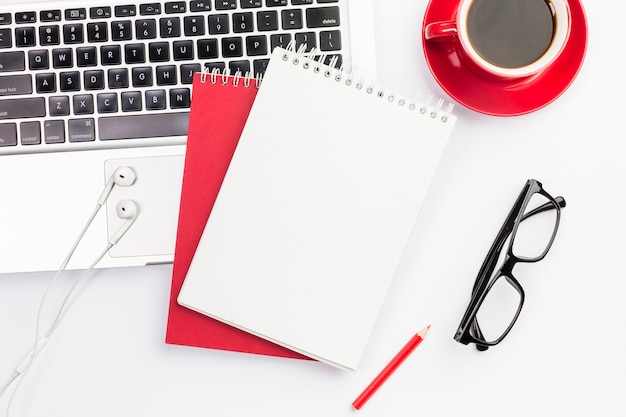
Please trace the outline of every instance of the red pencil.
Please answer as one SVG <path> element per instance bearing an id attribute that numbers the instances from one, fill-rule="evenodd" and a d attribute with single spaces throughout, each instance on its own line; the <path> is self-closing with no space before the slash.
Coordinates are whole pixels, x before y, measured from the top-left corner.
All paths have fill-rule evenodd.
<path id="1" fill-rule="evenodd" d="M 407 343 L 394 357 L 376 377 L 354 401 L 352 404 L 355 409 L 359 410 L 365 403 L 380 387 L 387 379 L 409 355 L 422 341 L 430 328 L 430 325 L 414 335 Z"/>

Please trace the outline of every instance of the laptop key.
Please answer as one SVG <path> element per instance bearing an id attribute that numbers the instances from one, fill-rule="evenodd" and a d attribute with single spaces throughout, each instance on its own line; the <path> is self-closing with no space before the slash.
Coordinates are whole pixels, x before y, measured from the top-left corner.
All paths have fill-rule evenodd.
<path id="1" fill-rule="evenodd" d="M 90 7 L 89 12 L 90 18 L 95 19 L 110 18 L 112 14 L 111 11 L 111 7 L 109 6 L 106 6 L 102 7 Z"/>
<path id="2" fill-rule="evenodd" d="M 248 8 L 257 8 L 262 7 L 262 0 L 241 0 L 241 8 L 245 9 Z"/>
<path id="3" fill-rule="evenodd" d="M 0 125 L 0 147 L 7 146 L 13 146 L 17 145 L 17 125 L 14 123 L 4 123 Z"/>
<path id="4" fill-rule="evenodd" d="M 324 31 L 320 32 L 320 51 L 335 51 L 340 50 L 342 46 L 341 41 L 341 34 L 339 30 L 332 31 Z"/>
<path id="5" fill-rule="evenodd" d="M 122 5 L 120 6 L 115 6 L 114 12 L 116 17 L 128 17 L 135 16 L 137 13 L 136 6 L 134 5 Z"/>
<path id="6" fill-rule="evenodd" d="M 68 122 L 68 136 L 69 142 L 80 142 L 95 141 L 95 133 L 94 118 L 86 118 L 84 119 L 70 119 Z"/>
<path id="7" fill-rule="evenodd" d="M 161 7 L 160 3 L 149 3 L 145 4 L 141 4 L 140 7 L 140 15 L 157 15 L 161 13 Z"/>
<path id="8" fill-rule="evenodd" d="M 306 10 L 306 17 L 307 27 L 311 28 L 334 27 L 340 25 L 339 7 L 320 7 L 318 8 L 312 8 Z"/>
<path id="9" fill-rule="evenodd" d="M 185 13 L 187 8 L 186 3 L 187 2 L 181 1 L 176 1 L 174 2 L 166 2 L 165 5 L 165 13 L 168 14 L 181 13 Z"/>
<path id="10" fill-rule="evenodd" d="M 0 25 L 7 25 L 12 23 L 12 14 L 10 13 L 0 13 Z"/>
<path id="11" fill-rule="evenodd" d="M 19 71 L 25 70 L 25 53 L 22 51 L 17 51 L 13 52 L 4 52 L 0 53 L 0 72 Z"/>
<path id="12" fill-rule="evenodd" d="M 36 31 L 35 27 L 25 27 L 21 28 L 17 28 L 15 31 L 15 38 L 16 46 L 21 47 L 27 47 L 36 45 Z"/>
<path id="13" fill-rule="evenodd" d="M 287 6 L 288 3 L 287 0 L 266 0 L 266 3 L 268 7 L 274 7 L 283 6 Z"/>
<path id="14" fill-rule="evenodd" d="M 0 76 L 0 96 L 17 95 L 24 94 L 28 94 L 32 93 L 32 76 L 29 74 L 25 74 L 23 75 Z"/>
<path id="15" fill-rule="evenodd" d="M 65 129 L 63 120 L 52 120 L 44 122 L 44 140 L 46 144 L 65 143 Z"/>
<path id="16" fill-rule="evenodd" d="M 20 141 L 22 145 L 32 145 L 41 144 L 41 134 L 40 123 L 37 121 L 31 121 L 27 122 L 22 122 L 20 125 Z"/>
<path id="17" fill-rule="evenodd" d="M 83 29 L 83 25 L 79 23 L 77 24 L 67 24 L 63 26 L 63 39 L 66 44 L 78 44 L 83 43 L 84 38 Z"/>
<path id="18" fill-rule="evenodd" d="M 215 9 L 218 10 L 229 10 L 236 9 L 237 7 L 237 1 L 235 0 L 216 0 L 215 3 Z"/>
<path id="19" fill-rule="evenodd" d="M 42 97 L 38 97 L 34 98 L 7 99 L 0 101 L 0 119 L 13 119 L 22 118 L 41 117 L 45 116 L 45 99 Z"/>
<path id="20" fill-rule="evenodd" d="M 30 12 L 26 12 L 16 13 L 15 16 L 15 21 L 17 24 L 34 23 L 37 21 L 36 12 L 28 11 Z"/>
<path id="21" fill-rule="evenodd" d="M 61 21 L 62 17 L 62 13 L 61 10 L 56 9 L 58 10 L 44 10 L 40 12 L 40 20 L 43 22 L 56 22 Z"/>
<path id="22" fill-rule="evenodd" d="M 12 33 L 11 29 L 7 28 L 4 28 L 0 29 L 0 48 L 10 48 L 12 45 Z"/>
<path id="23" fill-rule="evenodd" d="M 49 110 L 51 116 L 66 116 L 70 114 L 70 105 L 69 96 L 65 95 L 66 96 L 55 96 L 49 97 Z"/>
<path id="24" fill-rule="evenodd" d="M 100 140 L 108 140 L 176 136 L 182 136 L 187 134 L 187 128 L 189 117 L 189 112 L 176 113 L 120 116 L 102 117 L 98 119 L 98 131 Z"/>

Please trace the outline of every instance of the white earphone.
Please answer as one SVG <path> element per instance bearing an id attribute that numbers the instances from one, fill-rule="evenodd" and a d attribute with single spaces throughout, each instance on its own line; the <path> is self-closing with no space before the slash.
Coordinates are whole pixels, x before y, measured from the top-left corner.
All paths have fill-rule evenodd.
<path id="1" fill-rule="evenodd" d="M 116 210 L 117 216 L 122 219 L 126 220 L 120 228 L 113 236 L 109 241 L 110 245 L 115 245 L 127 231 L 128 231 L 135 221 L 138 215 L 138 208 L 136 204 L 133 200 L 125 199 L 117 203 Z"/>
<path id="2" fill-rule="evenodd" d="M 68 292 L 47 332 L 40 337 L 40 327 L 41 313 L 49 291 L 58 277 L 66 268 L 74 252 L 102 206 L 106 202 L 115 186 L 127 187 L 133 185 L 136 180 L 136 175 L 133 169 L 127 166 L 123 166 L 116 169 L 106 183 L 104 189 L 98 199 L 96 206 L 75 242 L 49 284 L 41 300 L 37 317 L 35 344 L 29 351 L 8 380 L 0 388 L 0 397 L 17 378 L 22 376 L 10 397 L 7 409 L 7 417 L 14 396 L 34 360 L 45 346 L 56 328 L 59 324 L 71 296 L 78 285 L 109 251 L 125 234 L 132 226 L 138 217 L 139 209 L 135 201 L 128 199 L 120 200 L 116 206 L 116 212 L 119 218 L 125 220 L 121 227 L 109 240 L 106 247 L 100 254 L 75 282 Z"/>
<path id="3" fill-rule="evenodd" d="M 57 272 L 64 271 L 73 254 L 84 235 L 92 223 L 98 212 L 110 196 L 111 192 L 115 186 L 127 187 L 133 185 L 136 180 L 136 175 L 133 169 L 127 166 L 123 166 L 117 168 L 109 178 L 106 183 L 104 188 L 97 201 L 97 204 L 91 215 L 82 230 Z M 119 231 L 116 233 L 117 239 L 113 245 L 117 242 L 133 223 L 135 219 L 130 224 L 127 221 L 123 226 L 124 229 L 120 235 Z M 135 204 L 135 213 L 137 213 L 137 209 Z"/>
<path id="4" fill-rule="evenodd" d="M 132 168 L 125 166 L 123 166 L 116 169 L 107 182 L 104 189 L 101 194 L 98 200 L 98 205 L 103 205 L 106 201 L 112 190 L 115 185 L 125 187 L 133 185 L 136 180 L 136 175 Z"/>

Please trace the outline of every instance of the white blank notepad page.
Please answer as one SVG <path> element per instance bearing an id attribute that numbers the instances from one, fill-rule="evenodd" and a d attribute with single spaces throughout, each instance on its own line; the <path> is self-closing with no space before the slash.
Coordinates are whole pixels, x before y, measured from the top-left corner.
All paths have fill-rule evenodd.
<path id="1" fill-rule="evenodd" d="M 357 79 L 346 85 L 348 75 L 333 71 L 327 78 L 324 67 L 316 73 L 316 64 L 294 53 L 276 48 L 177 301 L 183 305 L 314 358 L 346 369 L 356 369 L 454 124 L 455 117 L 440 112 L 431 118 L 431 107 L 424 116 L 411 102 L 386 92 L 381 96 L 356 87 Z"/>

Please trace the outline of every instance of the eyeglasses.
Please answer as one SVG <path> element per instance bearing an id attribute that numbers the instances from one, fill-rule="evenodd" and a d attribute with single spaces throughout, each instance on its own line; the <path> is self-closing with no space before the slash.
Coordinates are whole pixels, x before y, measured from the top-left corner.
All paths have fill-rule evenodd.
<path id="1" fill-rule="evenodd" d="M 454 337 L 456 341 L 464 344 L 475 343 L 478 350 L 483 351 L 501 342 L 514 325 L 521 311 L 525 297 L 523 289 L 513 274 L 513 267 L 519 263 L 534 263 L 543 259 L 551 247 L 557 232 L 560 220 L 561 208 L 567 206 L 564 197 L 552 198 L 537 180 L 532 179 L 527 181 L 499 232 L 486 257 L 476 279 L 469 304 Z M 502 250 L 508 242 L 507 251 Z"/>

